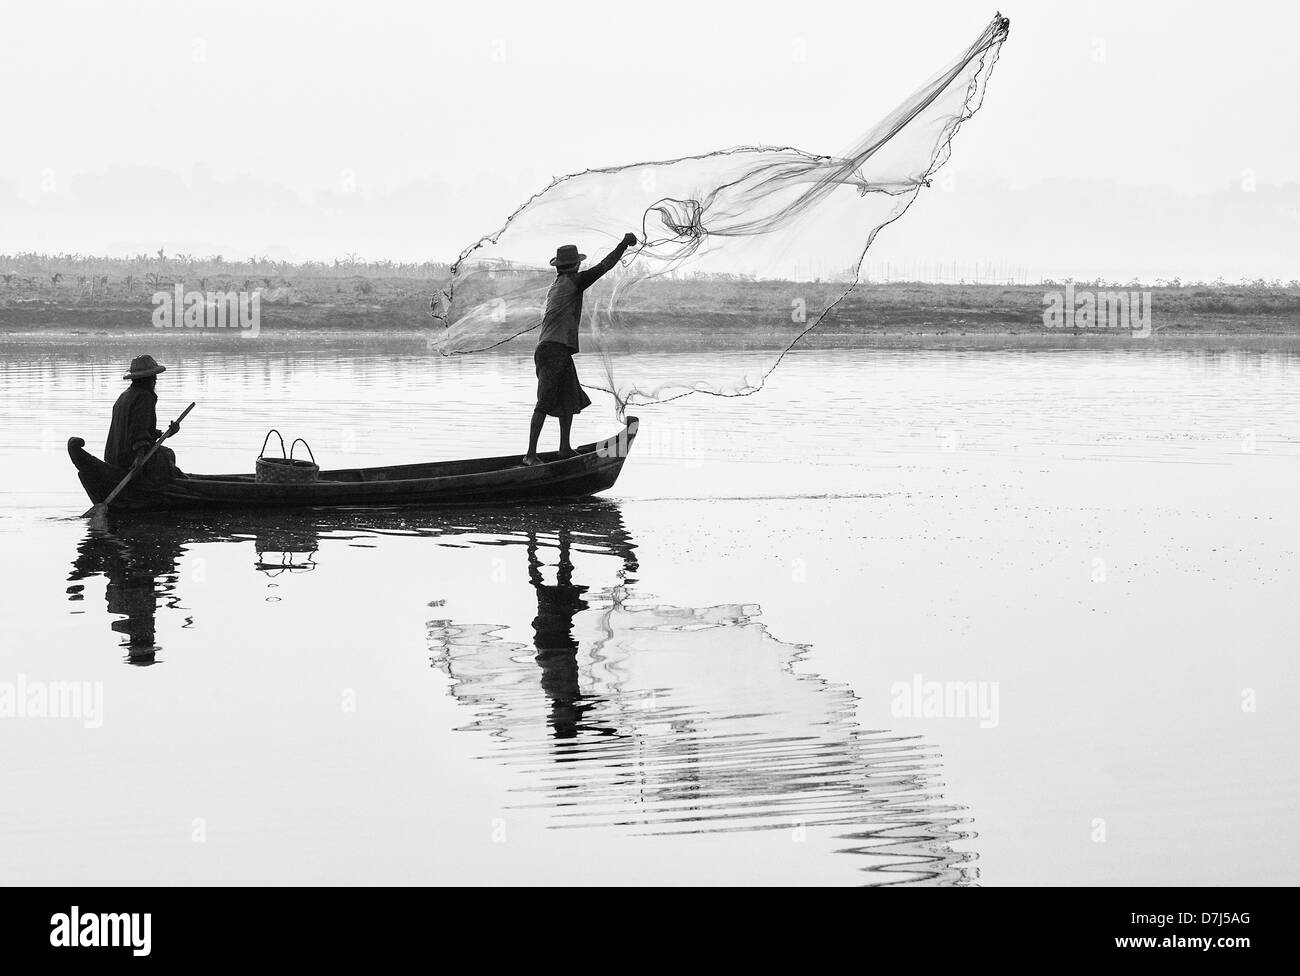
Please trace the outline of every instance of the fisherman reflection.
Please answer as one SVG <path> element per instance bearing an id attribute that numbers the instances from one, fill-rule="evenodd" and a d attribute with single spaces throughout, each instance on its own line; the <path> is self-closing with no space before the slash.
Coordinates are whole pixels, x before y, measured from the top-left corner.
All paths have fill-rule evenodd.
<path id="1" fill-rule="evenodd" d="M 111 629 L 125 638 L 120 643 L 127 651 L 126 663 L 145 666 L 156 663 L 156 655 L 160 648 L 155 641 L 155 614 L 159 601 L 172 598 L 178 579 L 178 565 L 183 552 L 184 537 L 168 531 L 144 531 L 138 528 L 108 533 L 93 530 L 78 544 L 78 554 L 73 562 L 67 590 L 70 601 L 83 599 L 84 585 L 79 582 L 100 574 L 106 578 L 106 600 L 109 613 L 117 618 L 110 623 Z"/>
<path id="2" fill-rule="evenodd" d="M 543 577 L 537 533 L 529 529 L 527 550 L 529 579 L 536 592 L 538 609 L 533 623 L 536 660 L 542 672 L 541 687 L 551 704 L 549 720 L 555 739 L 573 739 L 583 732 L 614 736 L 615 729 L 587 723 L 584 718 L 604 700 L 582 694 L 577 656 L 580 644 L 573 635 L 574 616 L 589 607 L 583 597 L 589 587 L 573 584 L 573 566 L 570 555 L 571 532 L 568 526 L 559 526 L 557 533 L 558 548 L 557 583 L 548 585 Z"/>

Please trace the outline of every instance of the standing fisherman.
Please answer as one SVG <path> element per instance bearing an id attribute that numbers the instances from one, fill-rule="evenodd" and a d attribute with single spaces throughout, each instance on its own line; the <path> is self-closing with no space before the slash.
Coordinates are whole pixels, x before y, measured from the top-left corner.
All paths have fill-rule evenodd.
<path id="1" fill-rule="evenodd" d="M 537 453 L 538 441 L 546 416 L 558 417 L 560 429 L 559 455 L 561 459 L 575 455 L 570 443 L 570 433 L 573 415 L 592 403 L 578 381 L 572 355 L 579 352 L 579 327 L 584 292 L 614 266 L 628 248 L 638 243 L 636 235 L 628 232 L 618 245 L 598 264 L 586 270 L 578 270 L 586 255 L 579 253 L 576 245 L 569 244 L 559 247 L 555 256 L 549 263 L 557 269 L 557 275 L 548 292 L 545 310 L 534 358 L 538 382 L 537 401 L 531 420 L 528 450 L 522 461 L 525 466 L 542 463 Z"/>

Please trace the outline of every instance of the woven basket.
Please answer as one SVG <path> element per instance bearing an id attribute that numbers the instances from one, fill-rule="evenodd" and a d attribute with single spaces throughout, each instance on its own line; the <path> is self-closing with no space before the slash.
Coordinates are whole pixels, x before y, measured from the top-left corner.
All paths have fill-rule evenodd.
<path id="1" fill-rule="evenodd" d="M 296 484 L 311 483 L 317 481 L 320 470 L 314 459 L 314 454 L 306 441 L 300 438 L 294 441 L 287 456 L 285 456 L 283 438 L 278 430 L 271 429 L 266 436 L 263 446 L 255 465 L 255 482 L 260 483 L 285 484 Z M 280 441 L 282 456 L 278 458 L 265 456 L 265 451 L 271 434 L 275 434 Z M 293 453 L 298 443 L 303 443 L 312 459 L 308 461 L 294 458 Z"/>

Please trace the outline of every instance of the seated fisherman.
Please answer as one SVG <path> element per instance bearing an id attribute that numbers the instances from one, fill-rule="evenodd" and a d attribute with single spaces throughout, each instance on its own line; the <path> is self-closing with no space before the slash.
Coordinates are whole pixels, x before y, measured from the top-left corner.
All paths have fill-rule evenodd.
<path id="1" fill-rule="evenodd" d="M 156 425 L 156 376 L 166 370 L 148 354 L 132 359 L 129 371 L 123 377 L 132 383 L 119 397 L 113 407 L 111 424 L 104 451 L 104 462 L 127 470 L 148 452 L 161 435 Z M 176 468 L 174 451 L 163 445 L 152 456 L 138 477 L 157 482 L 185 476 Z M 168 431 L 169 438 L 179 431 L 179 423 L 171 422 Z"/>

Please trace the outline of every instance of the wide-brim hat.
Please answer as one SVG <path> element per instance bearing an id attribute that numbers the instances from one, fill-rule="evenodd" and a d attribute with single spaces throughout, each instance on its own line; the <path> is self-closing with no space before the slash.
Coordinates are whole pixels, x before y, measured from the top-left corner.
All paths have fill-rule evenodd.
<path id="1" fill-rule="evenodd" d="M 577 246 L 572 244 L 568 244 L 562 246 L 557 249 L 556 256 L 549 261 L 550 265 L 557 267 L 561 267 L 578 264 L 588 256 L 578 252 Z"/>
<path id="2" fill-rule="evenodd" d="M 133 380 L 157 375 L 165 371 L 166 367 L 157 363 L 151 355 L 144 355 L 134 358 L 131 362 L 128 372 L 124 375 L 124 379 Z"/>

